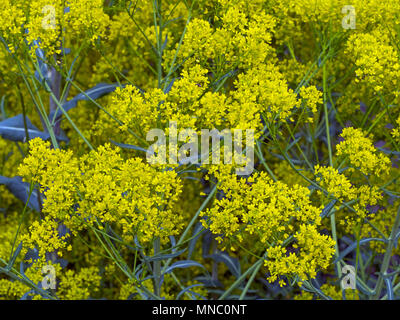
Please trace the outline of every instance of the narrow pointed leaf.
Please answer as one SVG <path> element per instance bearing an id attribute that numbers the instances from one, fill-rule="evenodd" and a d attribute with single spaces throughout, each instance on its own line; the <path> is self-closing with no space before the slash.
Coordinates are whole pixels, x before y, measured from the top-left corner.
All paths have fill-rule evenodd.
<path id="1" fill-rule="evenodd" d="M 5 139 L 16 141 L 26 141 L 26 131 L 25 129 L 23 116 L 24 115 L 20 114 L 14 117 L 9 118 L 0 122 L 0 135 Z M 39 137 L 44 140 L 49 139 L 50 135 L 47 133 L 41 131 L 32 124 L 30 120 L 26 116 L 26 121 L 29 137 L 31 139 Z"/>
<path id="2" fill-rule="evenodd" d="M 180 256 L 182 253 L 186 251 L 186 249 L 185 249 L 178 251 L 174 253 L 169 254 L 159 255 L 151 257 L 146 257 L 146 261 L 150 262 L 155 261 L 167 260 L 173 258 Z"/>
<path id="3" fill-rule="evenodd" d="M 332 209 L 335 205 L 337 201 L 335 198 L 334 200 L 333 200 L 327 205 L 326 206 L 322 211 L 320 217 L 321 215 L 321 219 L 322 218 L 326 217 L 330 213 Z"/>
<path id="4" fill-rule="evenodd" d="M 203 269 L 205 269 L 205 267 L 201 264 L 195 261 L 191 260 L 184 260 L 173 263 L 170 267 L 169 267 L 165 270 L 164 274 L 166 274 L 172 272 L 174 269 L 179 268 L 180 268 L 199 267 Z"/>
<path id="5" fill-rule="evenodd" d="M 230 256 L 226 253 L 225 252 L 221 252 L 219 253 L 215 253 L 208 256 L 206 257 L 213 259 L 215 262 L 224 263 L 235 277 L 239 278 L 241 274 L 241 270 L 239 260 Z"/>
<path id="6" fill-rule="evenodd" d="M 201 222 L 198 222 L 195 227 L 193 233 L 194 238 L 190 240 L 188 247 L 188 259 L 190 259 L 192 254 L 193 254 L 196 244 L 199 238 L 202 234 L 204 230 L 204 228 Z"/>
<path id="7" fill-rule="evenodd" d="M 95 100 L 101 97 L 114 91 L 120 85 L 116 84 L 112 84 L 101 83 L 86 91 L 85 90 L 85 94 L 81 93 L 80 93 L 76 96 L 67 102 L 63 104 L 63 109 L 67 112 L 73 108 L 75 108 L 78 102 L 84 100 L 89 101 L 90 99 Z M 58 109 L 56 115 L 56 119 L 61 117 L 63 114 L 62 110 Z M 50 115 L 50 119 L 51 119 L 55 116 L 55 112 L 53 111 Z"/>
<path id="8" fill-rule="evenodd" d="M 147 153 L 150 153 L 149 150 L 143 148 L 138 146 L 128 144 L 120 143 L 114 141 L 110 139 L 110 142 L 119 147 L 125 149 L 130 149 L 140 151 Z"/>
<path id="9" fill-rule="evenodd" d="M 13 255 L 10 261 L 9 261 L 6 269 L 9 270 L 11 270 L 15 263 L 15 262 L 19 255 L 22 249 L 22 241 L 21 241 L 17 248 L 13 254 Z"/>
<path id="10" fill-rule="evenodd" d="M 36 211 L 40 211 L 39 205 L 38 194 L 36 189 L 33 190 L 31 195 L 29 199 L 30 184 L 22 181 L 22 178 L 17 176 L 18 177 L 9 178 L 0 176 L 0 184 L 6 186 L 12 194 L 24 203 L 25 203 L 29 200 L 28 207 Z"/>
<path id="11" fill-rule="evenodd" d="M 336 263 L 341 260 L 348 254 L 352 251 L 357 248 L 357 241 L 356 241 L 353 243 L 343 251 L 342 251 L 340 255 L 334 262 L 335 263 Z M 359 241 L 359 245 L 360 245 L 373 241 L 378 241 L 386 243 L 387 242 L 383 239 L 379 238 L 367 238 Z"/>

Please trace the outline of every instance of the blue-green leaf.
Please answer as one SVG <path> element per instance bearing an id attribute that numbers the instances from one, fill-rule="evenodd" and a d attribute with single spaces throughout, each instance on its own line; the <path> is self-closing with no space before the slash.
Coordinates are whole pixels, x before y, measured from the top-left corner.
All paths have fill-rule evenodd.
<path id="1" fill-rule="evenodd" d="M 386 284 L 388 300 L 394 300 L 393 297 L 393 288 L 391 278 L 387 277 L 383 280 L 385 280 L 385 284 Z"/>
<path id="2" fill-rule="evenodd" d="M 7 270 L 11 270 L 14 265 L 16 260 L 20 253 L 22 249 L 22 240 L 13 254 L 12 257 L 8 263 L 7 267 L 6 268 Z"/>
<path id="3" fill-rule="evenodd" d="M 179 268 L 180 268 L 199 267 L 205 270 L 206 270 L 204 266 L 201 264 L 195 261 L 191 260 L 181 260 L 183 261 L 178 261 L 174 263 L 169 267 L 165 270 L 164 274 L 166 274 L 172 272 L 174 269 Z"/>
<path id="4" fill-rule="evenodd" d="M 40 211 L 39 204 L 38 193 L 36 189 L 33 190 L 31 196 L 29 198 L 30 184 L 22 181 L 22 178 L 17 176 L 18 177 L 8 178 L 0 175 L 0 185 L 5 185 L 10 191 L 13 195 L 19 199 L 24 203 L 25 203 L 29 200 L 28 207 L 39 212 Z"/>
<path id="5" fill-rule="evenodd" d="M 228 255 L 227 253 L 223 252 L 219 252 L 206 256 L 209 258 L 213 259 L 215 262 L 224 263 L 235 277 L 239 278 L 241 274 L 241 269 L 239 260 Z"/>
<path id="6" fill-rule="evenodd" d="M 149 150 L 143 148 L 138 146 L 127 144 L 115 142 L 114 140 L 110 139 L 110 142 L 119 147 L 125 149 L 130 149 L 139 151 L 147 153 L 150 153 Z"/>
<path id="7" fill-rule="evenodd" d="M 196 244 L 199 238 L 202 234 L 204 230 L 204 228 L 201 222 L 198 222 L 195 227 L 193 233 L 194 238 L 190 240 L 189 244 L 188 245 L 188 259 L 190 259 L 192 254 L 193 254 Z"/>
<path id="8" fill-rule="evenodd" d="M 353 243 L 343 251 L 342 251 L 340 255 L 334 262 L 335 263 L 336 263 L 341 260 L 348 254 L 352 251 L 357 248 L 357 241 L 356 241 Z M 373 241 L 378 241 L 386 243 L 387 241 L 383 239 L 379 238 L 367 238 L 359 241 L 359 245 L 361 246 L 363 244 Z"/>
<path id="9" fill-rule="evenodd" d="M 158 255 L 151 257 L 147 257 L 144 259 L 148 262 L 157 261 L 165 260 L 177 257 L 181 255 L 182 253 L 186 251 L 186 249 L 185 249 L 178 251 L 174 253 L 168 254 Z"/>
<path id="10" fill-rule="evenodd" d="M 26 142 L 26 132 L 25 128 L 23 115 L 20 114 L 14 117 L 9 118 L 0 122 L 0 135 L 5 139 L 18 142 L 19 141 Z M 49 133 L 40 131 L 39 129 L 32 124 L 28 117 L 25 117 L 27 129 L 29 135 L 29 139 L 40 138 L 43 140 L 48 140 L 50 137 Z M 59 140 L 67 141 L 66 137 L 61 136 L 56 138 Z"/>
<path id="11" fill-rule="evenodd" d="M 321 219 L 322 218 L 326 217 L 330 213 L 332 209 L 335 205 L 337 201 L 335 198 L 334 200 L 333 200 L 327 205 L 325 207 L 322 211 L 320 217 L 321 215 Z"/>
<path id="12" fill-rule="evenodd" d="M 94 87 L 84 92 L 86 93 L 80 93 L 76 96 L 67 102 L 63 104 L 63 108 L 67 113 L 71 109 L 76 107 L 77 103 L 84 100 L 88 101 L 92 99 L 93 101 L 101 97 L 114 91 L 120 85 L 116 84 L 112 84 L 100 83 Z M 56 118 L 56 119 L 60 118 L 63 114 L 62 110 L 58 109 L 56 114 L 54 110 L 50 115 L 50 119 Z"/>
<path id="13" fill-rule="evenodd" d="M 197 295 L 199 294 L 191 291 L 189 290 L 196 287 L 200 287 L 205 285 L 203 284 L 194 284 L 192 285 L 191 285 L 185 288 L 181 291 L 178 294 L 175 299 L 176 300 L 178 300 L 181 296 L 187 292 L 189 292 L 195 295 Z M 202 297 L 203 298 L 205 299 L 206 298 Z"/>

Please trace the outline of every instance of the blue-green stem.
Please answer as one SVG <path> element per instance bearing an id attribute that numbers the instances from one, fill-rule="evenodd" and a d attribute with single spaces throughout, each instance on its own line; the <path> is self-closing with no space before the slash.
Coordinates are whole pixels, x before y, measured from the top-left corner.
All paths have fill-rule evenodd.
<path id="1" fill-rule="evenodd" d="M 333 168 L 333 161 L 332 148 L 330 136 L 330 131 L 329 114 L 327 104 L 328 103 L 327 94 L 328 87 L 327 84 L 327 75 L 326 64 L 324 64 L 323 69 L 323 95 L 324 113 L 326 133 L 327 142 L 329 158 L 329 165 Z M 335 251 L 336 259 L 340 255 L 337 237 L 336 229 L 336 225 L 335 212 L 330 217 L 331 225 L 332 237 L 335 243 Z M 339 279 L 341 278 L 341 271 L 340 264 L 341 263 L 337 262 L 336 266 Z"/>
<path id="2" fill-rule="evenodd" d="M 387 271 L 390 265 L 390 261 L 392 256 L 392 252 L 394 248 L 395 244 L 395 238 L 400 226 L 400 206 L 399 208 L 392 229 L 391 233 L 388 239 L 388 242 L 386 250 L 383 261 L 381 267 L 380 273 L 378 279 L 375 289 L 375 294 L 373 298 L 375 299 L 379 299 L 383 286 L 384 282 L 384 278 L 387 277 Z"/>
<path id="3" fill-rule="evenodd" d="M 161 271 L 161 262 L 160 260 L 156 260 L 153 265 L 154 279 L 154 293 L 157 297 L 161 295 L 160 289 Z M 154 256 L 158 255 L 161 249 L 160 243 L 160 239 L 158 236 L 154 241 Z"/>
<path id="4" fill-rule="evenodd" d="M 176 247 L 177 247 L 182 244 L 188 234 L 198 219 L 200 214 L 214 196 L 217 190 L 218 185 L 215 185 L 209 194 L 195 214 L 188 225 L 178 241 L 176 245 Z M 161 273 L 163 274 L 171 262 L 172 260 L 171 258 L 166 261 L 165 265 L 164 265 Z"/>

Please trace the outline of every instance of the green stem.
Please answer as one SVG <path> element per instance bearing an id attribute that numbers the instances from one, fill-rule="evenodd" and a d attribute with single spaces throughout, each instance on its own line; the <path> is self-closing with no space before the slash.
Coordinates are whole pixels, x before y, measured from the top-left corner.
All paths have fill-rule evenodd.
<path id="1" fill-rule="evenodd" d="M 395 237 L 397 232 L 398 232 L 400 225 L 400 206 L 399 208 L 392 229 L 391 233 L 388 239 L 388 243 L 381 268 L 378 280 L 375 289 L 375 294 L 373 298 L 375 300 L 379 299 L 383 287 L 384 281 L 384 279 L 387 275 L 387 271 L 389 267 L 393 249 L 395 244 Z"/>
<path id="2" fill-rule="evenodd" d="M 254 270 L 249 280 L 246 284 L 246 285 L 239 298 L 239 300 L 243 300 L 246 295 L 247 291 L 248 291 L 255 278 L 255 277 L 260 269 L 262 265 L 260 262 Z"/>
<path id="3" fill-rule="evenodd" d="M 333 165 L 333 161 L 331 141 L 330 135 L 329 116 L 327 105 L 327 79 L 326 64 L 324 64 L 323 69 L 323 90 L 324 110 L 325 123 L 326 131 L 327 142 L 328 148 L 329 157 L 329 161 L 331 168 Z"/>
<path id="4" fill-rule="evenodd" d="M 161 270 L 161 261 L 159 260 L 155 261 L 154 262 L 154 293 L 156 296 L 160 296 L 161 294 L 160 290 Z M 160 246 L 160 239 L 158 236 L 154 241 L 154 245 L 153 243 L 154 249 L 154 256 L 158 255 L 160 251 L 161 247 Z"/>
<path id="5" fill-rule="evenodd" d="M 218 300 L 222 300 L 226 298 L 232 291 L 244 281 L 248 274 L 249 274 L 261 266 L 264 260 L 264 258 L 262 258 L 255 263 L 244 273 L 222 294 L 218 299 Z"/>
<path id="6" fill-rule="evenodd" d="M 273 172 L 272 171 L 267 164 L 263 155 L 262 152 L 260 145 L 260 143 L 257 139 L 257 148 L 256 152 L 260 160 L 264 167 L 276 183 L 277 179 Z"/>
<path id="7" fill-rule="evenodd" d="M 181 236 L 176 245 L 176 247 L 179 247 L 185 239 L 187 235 L 195 223 L 197 221 L 200 214 L 209 202 L 214 196 L 217 190 L 217 185 L 215 185 L 208 196 L 207 197 L 202 204 L 193 217 L 189 224 L 186 228 L 184 232 Z M 173 259 L 171 258 L 166 261 L 166 262 L 161 272 L 163 274 Z"/>
<path id="8" fill-rule="evenodd" d="M 331 142 L 330 133 L 329 114 L 327 106 L 327 92 L 328 88 L 327 83 L 327 75 L 326 64 L 324 64 L 323 69 L 323 91 L 324 109 L 324 113 L 326 133 L 328 150 L 329 158 L 329 163 L 332 168 L 333 166 L 333 162 L 332 147 Z M 330 216 L 332 235 L 332 237 L 335 243 L 335 254 L 338 258 L 340 254 L 339 249 L 337 238 L 335 212 Z M 340 262 L 337 262 L 336 266 L 337 270 L 338 277 L 340 280 L 341 276 Z"/>

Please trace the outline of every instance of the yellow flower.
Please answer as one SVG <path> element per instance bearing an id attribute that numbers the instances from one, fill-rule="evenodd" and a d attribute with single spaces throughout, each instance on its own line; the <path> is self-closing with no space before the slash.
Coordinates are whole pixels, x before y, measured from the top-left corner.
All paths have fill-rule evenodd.
<path id="1" fill-rule="evenodd" d="M 32 181 L 39 184 L 45 198 L 43 202 L 43 212 L 47 216 L 42 220 L 33 222 L 29 229 L 31 234 L 24 236 L 24 247 L 31 248 L 38 247 L 40 257 L 44 259 L 45 253 L 57 250 L 60 256 L 65 249 L 69 252 L 71 248 L 67 241 L 71 234 L 60 236 L 58 232 L 58 226 L 61 221 L 70 229 L 72 234 L 76 235 L 79 231 L 92 225 L 102 229 L 104 223 L 112 224 L 119 230 L 128 241 L 133 240 L 133 235 L 137 234 L 142 243 L 146 243 L 159 236 L 164 243 L 172 235 L 176 235 L 182 227 L 182 217 L 176 214 L 174 210 L 182 189 L 181 182 L 174 171 L 159 171 L 136 157 L 125 161 L 110 145 L 102 146 L 79 159 L 75 158 L 70 151 L 49 149 L 49 143 L 36 138 L 30 141 L 30 156 L 24 159 L 19 171 L 26 181 Z"/>
<path id="2" fill-rule="evenodd" d="M 399 117 L 396 122 L 398 126 L 398 127 L 393 129 L 391 135 L 392 133 L 393 138 L 400 144 L 400 117 Z"/>
<path id="3" fill-rule="evenodd" d="M 317 106 L 323 103 L 322 96 L 322 92 L 320 92 L 315 86 L 312 86 L 308 87 L 302 87 L 300 90 L 300 96 L 305 102 L 305 104 L 311 112 L 312 114 L 316 114 L 317 112 Z M 314 118 L 310 118 L 312 122 L 312 120 Z"/>
<path id="4" fill-rule="evenodd" d="M 352 127 L 348 127 L 343 129 L 341 136 L 344 140 L 337 145 L 337 155 L 346 157 L 354 168 L 361 171 L 363 174 L 368 175 L 372 174 L 378 176 L 389 173 L 391 165 L 391 161 L 386 155 L 379 153 L 373 145 L 371 139 L 367 138 L 361 129 L 356 129 Z"/>
<path id="5" fill-rule="evenodd" d="M 106 36 L 106 29 L 109 24 L 109 17 L 103 11 L 103 0 L 70 0 L 67 5 L 63 0 L 33 0 L 28 3 L 20 0 L 15 1 L 5 0 L 1 0 L 0 5 L 2 8 L 0 15 L 0 34 L 3 34 L 7 43 L 12 51 L 19 45 L 23 44 L 24 38 L 31 47 L 31 55 L 35 56 L 35 49 L 39 47 L 44 50 L 48 58 L 55 53 L 61 53 L 61 47 L 62 37 L 68 37 L 63 41 L 85 39 L 93 44 L 99 37 L 102 38 Z"/>
<path id="6" fill-rule="evenodd" d="M 213 207 L 200 214 L 208 218 L 202 222 L 204 226 L 208 228 L 216 235 L 218 241 L 227 244 L 231 241 L 242 242 L 244 238 L 252 237 L 253 251 L 260 247 L 267 248 L 267 258 L 265 265 L 270 273 L 269 281 L 273 282 L 280 276 L 286 275 L 290 277 L 298 275 L 301 280 L 307 280 L 307 275 L 314 278 L 318 269 L 326 269 L 334 252 L 334 242 L 330 237 L 319 234 L 316 227 L 321 224 L 320 210 L 312 205 L 309 196 L 309 189 L 296 185 L 290 187 L 278 181 L 274 182 L 264 173 L 257 173 L 248 179 L 240 178 L 230 173 L 226 168 L 211 168 L 211 171 L 220 183 L 219 188 L 224 194 L 224 198 L 215 200 Z M 297 241 L 292 247 L 300 250 L 298 254 L 292 253 L 288 255 L 286 246 L 291 243 L 292 239 Z"/>
<path id="7" fill-rule="evenodd" d="M 400 75 L 400 65 L 397 52 L 395 48 L 390 45 L 390 36 L 380 30 L 376 30 L 371 33 L 354 34 L 349 38 L 347 46 L 348 46 L 346 53 L 353 57 L 356 68 L 356 81 L 361 81 L 365 82 L 377 92 L 388 89 L 391 90 L 394 88 L 398 91 L 397 87 L 399 83 Z"/>

